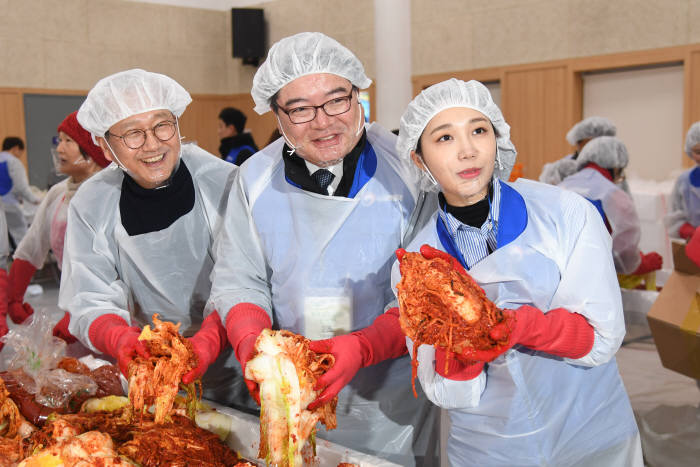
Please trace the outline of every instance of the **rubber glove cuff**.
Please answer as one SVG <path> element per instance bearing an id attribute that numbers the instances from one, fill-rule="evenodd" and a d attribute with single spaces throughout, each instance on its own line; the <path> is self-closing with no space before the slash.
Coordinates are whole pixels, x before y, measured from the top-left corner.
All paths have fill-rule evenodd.
<path id="1" fill-rule="evenodd" d="M 227 340 L 226 331 L 222 324 L 219 316 L 217 312 L 213 310 L 203 321 L 199 331 L 189 340 L 192 345 L 198 360 L 198 366 L 186 373 L 182 378 L 182 382 L 188 384 L 203 376 L 209 366 L 216 360 L 227 344 Z"/>

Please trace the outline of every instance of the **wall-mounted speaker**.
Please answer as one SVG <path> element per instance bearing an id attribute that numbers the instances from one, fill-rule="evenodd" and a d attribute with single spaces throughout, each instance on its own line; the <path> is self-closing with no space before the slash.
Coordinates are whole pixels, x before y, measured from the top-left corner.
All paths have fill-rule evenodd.
<path id="1" fill-rule="evenodd" d="M 243 63 L 257 66 L 266 53 L 266 33 L 263 9 L 251 8 L 234 8 L 231 10 L 232 16 L 232 31 L 233 57 L 242 59 Z"/>

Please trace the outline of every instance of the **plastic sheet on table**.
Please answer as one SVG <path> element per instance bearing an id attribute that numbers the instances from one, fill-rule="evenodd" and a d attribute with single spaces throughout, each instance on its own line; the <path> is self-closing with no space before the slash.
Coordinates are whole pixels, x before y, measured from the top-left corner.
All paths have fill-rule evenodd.
<path id="1" fill-rule="evenodd" d="M 203 401 L 208 405 L 214 408 L 217 412 L 201 412 L 197 414 L 196 421 L 198 425 L 219 435 L 231 448 L 235 450 L 243 457 L 251 461 L 256 462 L 261 466 L 265 465 L 264 461 L 257 458 L 259 443 L 259 418 L 209 401 Z M 385 460 L 317 438 L 316 443 L 316 456 L 312 465 L 320 467 L 325 466 L 334 467 L 343 462 L 359 465 L 363 467 L 398 467 L 398 464 Z"/>

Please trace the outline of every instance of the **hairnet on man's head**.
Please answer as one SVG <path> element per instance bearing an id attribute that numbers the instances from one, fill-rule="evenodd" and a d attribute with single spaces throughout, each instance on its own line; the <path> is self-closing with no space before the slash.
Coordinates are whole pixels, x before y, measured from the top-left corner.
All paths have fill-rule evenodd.
<path id="1" fill-rule="evenodd" d="M 605 169 L 620 169 L 624 168 L 628 165 L 629 159 L 627 148 L 623 142 L 617 138 L 612 136 L 601 136 L 590 141 L 580 152 L 576 160 L 581 168 L 591 162 L 596 164 Z"/>
<path id="2" fill-rule="evenodd" d="M 694 123 L 689 129 L 686 135 L 685 147 L 685 151 L 688 156 L 692 157 L 692 150 L 696 145 L 700 144 L 700 121 Z"/>
<path id="3" fill-rule="evenodd" d="M 183 87 L 170 77 L 161 74 L 149 72 L 141 69 L 131 69 L 108 76 L 102 79 L 90 90 L 86 99 L 79 109 L 77 117 L 80 125 L 95 136 L 103 136 L 115 124 L 131 116 L 155 110 L 165 109 L 173 113 L 176 117 L 180 117 L 188 105 L 192 100 L 190 95 Z"/>
<path id="4" fill-rule="evenodd" d="M 359 89 L 368 88 L 372 81 L 365 75 L 363 65 L 351 51 L 333 39 L 321 33 L 315 32 L 303 32 L 283 39 L 274 44 L 269 51 L 266 59 L 258 69 L 254 77 L 251 93 L 256 105 L 254 109 L 258 114 L 262 114 L 270 110 L 270 99 L 285 85 L 298 78 L 309 74 L 326 73 L 334 74 L 346 79 Z"/>
<path id="5" fill-rule="evenodd" d="M 432 118 L 443 110 L 450 108 L 469 108 L 479 111 L 490 120 L 497 133 L 497 161 L 495 169 L 495 173 L 500 179 L 507 180 L 509 176 L 516 159 L 516 150 L 510 139 L 510 127 L 506 122 L 499 107 L 495 104 L 489 91 L 482 83 L 473 80 L 466 82 L 452 78 L 429 87 L 423 91 L 411 101 L 401 117 L 399 134 L 396 145 L 397 151 L 401 157 L 410 158 L 411 151 L 414 151 L 424 130 Z M 425 181 L 423 188 L 430 188 L 432 184 Z"/>
<path id="6" fill-rule="evenodd" d="M 573 146 L 585 139 L 591 139 L 602 136 L 616 136 L 616 127 L 610 120 L 604 117 L 594 116 L 580 121 L 573 126 L 566 135 L 566 140 Z"/>

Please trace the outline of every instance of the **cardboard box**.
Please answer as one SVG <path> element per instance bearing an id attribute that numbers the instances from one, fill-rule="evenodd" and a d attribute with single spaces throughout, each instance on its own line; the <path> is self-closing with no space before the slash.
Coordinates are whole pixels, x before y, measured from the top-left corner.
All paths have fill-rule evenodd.
<path id="1" fill-rule="evenodd" d="M 660 357 L 664 367 L 696 379 L 700 379 L 700 268 L 686 257 L 683 243 L 674 242 L 672 247 L 674 256 L 674 271 L 666 282 L 659 296 L 652 306 L 647 318 Z"/>

